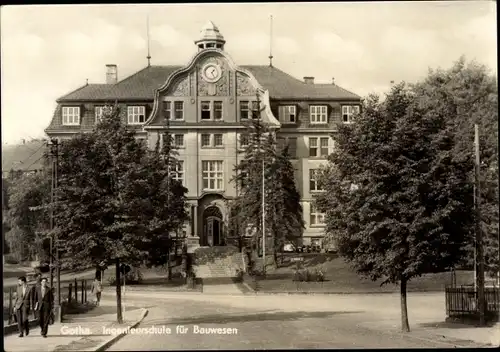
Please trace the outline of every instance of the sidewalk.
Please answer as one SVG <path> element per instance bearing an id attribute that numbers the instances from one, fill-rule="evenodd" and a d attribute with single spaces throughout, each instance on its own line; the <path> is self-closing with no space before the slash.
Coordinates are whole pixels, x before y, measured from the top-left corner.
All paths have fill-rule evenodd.
<path id="1" fill-rule="evenodd" d="M 114 336 L 108 331 L 104 331 L 104 328 L 109 328 L 126 327 L 136 322 L 141 317 L 143 310 L 137 307 L 128 306 L 124 316 L 124 324 L 120 325 L 116 322 L 116 303 L 112 300 L 102 300 L 100 306 L 87 313 L 79 315 L 67 315 L 63 323 L 49 326 L 47 338 L 43 338 L 40 334 L 40 328 L 31 329 L 29 335 L 19 339 L 18 334 L 9 335 L 4 337 L 4 350 L 8 352 L 13 351 L 21 351 L 25 352 L 38 351 L 77 351 L 94 350 L 103 343 L 109 340 Z"/>

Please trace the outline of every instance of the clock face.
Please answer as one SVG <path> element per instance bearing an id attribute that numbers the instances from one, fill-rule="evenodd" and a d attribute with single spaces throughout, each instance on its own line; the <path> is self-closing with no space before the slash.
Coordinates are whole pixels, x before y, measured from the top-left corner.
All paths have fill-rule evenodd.
<path id="1" fill-rule="evenodd" d="M 211 83 L 215 82 L 220 79 L 221 75 L 221 67 L 215 64 L 208 64 L 203 68 L 202 73 L 203 77 L 207 82 L 211 82 Z"/>

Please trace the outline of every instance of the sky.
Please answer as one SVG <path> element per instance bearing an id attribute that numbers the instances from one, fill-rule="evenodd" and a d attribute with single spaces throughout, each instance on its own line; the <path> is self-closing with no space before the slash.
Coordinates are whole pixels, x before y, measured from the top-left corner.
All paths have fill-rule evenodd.
<path id="1" fill-rule="evenodd" d="M 273 15 L 272 48 L 274 66 L 300 79 L 312 75 L 317 83 L 330 83 L 334 76 L 336 84 L 363 96 L 372 93 L 383 94 L 389 90 L 391 80 L 413 82 L 424 77 L 430 68 L 449 68 L 461 55 L 489 66 L 495 75 L 497 66 L 496 5 L 494 1 L 478 1 L 418 2 L 273 3 L 116 5 L 54 5 L 32 6 L 14 5 L 1 7 L 1 110 L 2 144 L 19 143 L 22 139 L 43 138 L 56 106 L 55 100 L 87 83 L 105 83 L 105 64 L 117 64 L 120 80 L 147 66 L 147 19 L 149 15 L 151 65 L 185 65 L 197 51 L 194 40 L 198 39 L 201 28 L 209 19 L 215 23 L 226 40 L 225 49 L 238 65 L 268 64 L 270 44 L 270 16 Z"/>

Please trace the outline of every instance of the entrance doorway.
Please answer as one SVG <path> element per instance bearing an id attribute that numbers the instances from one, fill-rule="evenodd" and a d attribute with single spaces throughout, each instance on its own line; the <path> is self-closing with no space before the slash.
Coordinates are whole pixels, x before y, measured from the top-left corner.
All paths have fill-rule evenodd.
<path id="1" fill-rule="evenodd" d="M 203 245 L 208 246 L 219 246 L 223 245 L 223 230 L 222 214 L 220 210 L 217 206 L 210 206 L 205 210 L 203 215 L 204 231 Z"/>

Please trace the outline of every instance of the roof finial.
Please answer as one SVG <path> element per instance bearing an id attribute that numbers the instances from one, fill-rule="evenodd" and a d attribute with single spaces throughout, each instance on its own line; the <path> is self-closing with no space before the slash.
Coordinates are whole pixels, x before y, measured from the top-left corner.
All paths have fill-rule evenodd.
<path id="1" fill-rule="evenodd" d="M 272 49 L 273 25 L 273 17 L 271 14 L 270 19 L 270 53 L 269 58 L 270 62 L 269 66 L 272 67 L 272 58 L 273 60 Z"/>
<path id="2" fill-rule="evenodd" d="M 148 63 L 148 67 L 150 67 L 151 66 L 150 61 L 151 57 L 150 52 L 150 41 L 149 24 L 149 13 L 147 16 L 147 47 L 148 53 L 147 57 Z"/>

